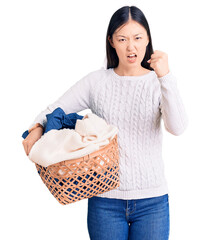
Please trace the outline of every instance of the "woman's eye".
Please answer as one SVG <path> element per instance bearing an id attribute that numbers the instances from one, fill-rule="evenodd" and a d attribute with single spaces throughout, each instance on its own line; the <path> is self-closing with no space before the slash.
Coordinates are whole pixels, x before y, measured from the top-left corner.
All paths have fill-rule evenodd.
<path id="1" fill-rule="evenodd" d="M 126 39 L 121 39 L 118 41 L 124 41 Z M 141 37 L 137 37 L 136 39 L 141 39 Z"/>

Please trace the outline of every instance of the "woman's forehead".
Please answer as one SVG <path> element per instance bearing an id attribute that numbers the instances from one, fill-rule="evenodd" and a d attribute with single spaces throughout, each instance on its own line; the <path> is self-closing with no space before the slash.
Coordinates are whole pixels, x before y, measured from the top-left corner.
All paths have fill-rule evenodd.
<path id="1" fill-rule="evenodd" d="M 131 22 L 124 24 L 117 29 L 116 30 L 114 33 L 116 36 L 123 35 L 123 36 L 130 35 L 134 36 L 138 34 L 145 34 L 146 32 L 145 28 L 137 22 L 133 21 L 134 22 Z"/>

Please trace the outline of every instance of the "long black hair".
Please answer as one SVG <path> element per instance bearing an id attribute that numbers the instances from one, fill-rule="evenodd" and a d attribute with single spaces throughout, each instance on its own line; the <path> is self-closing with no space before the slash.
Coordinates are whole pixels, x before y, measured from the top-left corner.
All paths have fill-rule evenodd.
<path id="1" fill-rule="evenodd" d="M 143 26 L 147 32 L 147 34 L 149 38 L 149 42 L 146 48 L 146 50 L 144 58 L 141 63 L 141 66 L 147 69 L 152 70 L 153 70 L 147 62 L 150 58 L 153 53 L 152 41 L 149 26 L 144 14 L 143 13 L 140 9 L 135 6 L 124 6 L 117 10 L 112 16 L 109 23 L 106 36 L 106 49 L 107 65 L 107 69 L 117 67 L 119 63 L 119 61 L 115 48 L 112 47 L 108 39 L 109 36 L 112 40 L 112 36 L 116 29 L 120 27 L 122 25 L 128 22 L 129 18 L 129 12 L 131 16 L 131 19 L 137 22 Z"/>

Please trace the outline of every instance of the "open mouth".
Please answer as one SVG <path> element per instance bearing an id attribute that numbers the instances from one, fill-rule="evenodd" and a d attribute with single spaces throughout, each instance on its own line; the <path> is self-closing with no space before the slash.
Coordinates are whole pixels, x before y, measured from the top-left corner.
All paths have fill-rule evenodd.
<path id="1" fill-rule="evenodd" d="M 138 56 L 135 54 L 133 54 L 126 57 L 130 58 L 134 58 Z"/>

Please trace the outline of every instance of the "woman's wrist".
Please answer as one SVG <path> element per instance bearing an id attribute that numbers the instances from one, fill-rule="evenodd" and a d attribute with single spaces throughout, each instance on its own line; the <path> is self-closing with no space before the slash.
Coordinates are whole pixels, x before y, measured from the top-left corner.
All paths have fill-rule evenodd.
<path id="1" fill-rule="evenodd" d="M 28 130 L 29 133 L 35 129 L 40 128 L 42 128 L 43 131 L 44 127 L 39 123 L 36 123 L 33 127 Z"/>

